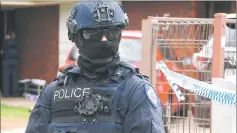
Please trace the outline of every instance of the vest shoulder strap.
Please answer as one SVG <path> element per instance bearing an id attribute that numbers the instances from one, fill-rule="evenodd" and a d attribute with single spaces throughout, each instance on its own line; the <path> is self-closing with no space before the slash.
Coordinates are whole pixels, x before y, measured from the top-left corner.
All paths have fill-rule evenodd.
<path id="1" fill-rule="evenodd" d="M 123 62 L 121 62 L 120 65 L 127 68 L 131 69 L 134 75 L 138 76 L 139 78 L 144 79 L 148 81 L 149 81 L 149 77 L 145 75 L 141 74 L 140 70 L 139 69 L 139 68 L 133 66 L 127 63 Z"/>
<path id="2" fill-rule="evenodd" d="M 128 77 L 130 74 L 130 76 L 136 73 L 137 73 L 137 69 L 134 67 L 126 63 L 122 62 L 120 62 L 119 66 L 111 77 L 110 79 L 113 81 L 118 82 L 122 79 L 124 79 Z"/>
<path id="3" fill-rule="evenodd" d="M 71 77 L 72 75 L 73 74 L 68 71 L 76 67 L 76 65 L 70 65 L 63 70 L 64 71 L 59 70 L 61 74 L 56 78 L 58 82 L 57 86 L 66 85 L 67 85 L 68 81 L 68 77 Z"/>

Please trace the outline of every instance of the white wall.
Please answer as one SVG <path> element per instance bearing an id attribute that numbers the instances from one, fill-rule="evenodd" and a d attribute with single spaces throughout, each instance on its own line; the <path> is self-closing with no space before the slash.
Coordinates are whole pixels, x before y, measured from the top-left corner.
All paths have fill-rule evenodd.
<path id="1" fill-rule="evenodd" d="M 222 104 L 218 103 L 219 102 L 212 101 L 212 133 L 236 133 L 236 107 Z M 229 91 L 232 91 L 236 93 L 236 75 L 234 75 L 234 76 L 223 79 L 224 78 L 213 78 L 212 80 L 212 84 L 216 85 L 221 88 L 225 89 Z"/>
<path id="2" fill-rule="evenodd" d="M 72 7 L 75 3 L 78 3 L 76 2 L 72 2 L 70 3 L 63 3 L 63 4 L 61 3 L 59 7 L 60 7 L 59 12 L 59 66 L 61 66 L 63 64 L 66 57 L 69 51 L 73 45 L 73 43 L 72 42 L 68 40 L 66 25 L 66 18 L 67 18 Z"/>

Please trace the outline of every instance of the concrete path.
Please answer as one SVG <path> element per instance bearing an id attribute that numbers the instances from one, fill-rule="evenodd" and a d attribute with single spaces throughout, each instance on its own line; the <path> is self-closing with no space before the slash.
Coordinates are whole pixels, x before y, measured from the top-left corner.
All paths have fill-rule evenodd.
<path id="1" fill-rule="evenodd" d="M 29 108 L 33 108 L 36 102 L 37 101 L 28 100 L 24 98 L 1 98 L 1 103 L 4 104 L 11 106 L 21 107 L 25 107 L 31 109 Z"/>
<path id="2" fill-rule="evenodd" d="M 21 129 L 17 129 L 6 131 L 1 131 L 1 133 L 24 133 L 25 132 L 25 128 L 19 128 Z"/>

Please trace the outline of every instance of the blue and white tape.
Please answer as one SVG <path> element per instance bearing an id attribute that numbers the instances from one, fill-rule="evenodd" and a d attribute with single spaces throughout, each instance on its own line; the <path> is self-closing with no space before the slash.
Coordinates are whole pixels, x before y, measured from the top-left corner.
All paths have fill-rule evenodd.
<path id="1" fill-rule="evenodd" d="M 170 79 L 168 77 L 164 72 L 164 75 L 166 78 L 170 86 L 173 90 L 175 93 L 177 97 L 178 101 L 185 100 L 185 98 L 179 88 L 177 84 Z"/>
<path id="2" fill-rule="evenodd" d="M 167 80 L 171 87 L 175 93 L 177 97 L 178 101 L 185 100 L 185 98 L 179 88 L 177 84 L 168 78 L 167 79 Z"/>
<path id="3" fill-rule="evenodd" d="M 223 104 L 236 105 L 236 92 L 227 90 L 224 90 L 213 85 L 203 82 L 178 73 L 173 71 L 169 70 L 165 63 L 163 61 L 159 61 L 156 65 L 156 68 L 161 70 L 166 77 L 168 81 L 171 80 L 171 82 L 175 83 L 180 86 L 187 90 L 196 94 L 215 101 L 219 102 Z M 176 93 L 177 98 L 179 98 L 177 94 Z"/>

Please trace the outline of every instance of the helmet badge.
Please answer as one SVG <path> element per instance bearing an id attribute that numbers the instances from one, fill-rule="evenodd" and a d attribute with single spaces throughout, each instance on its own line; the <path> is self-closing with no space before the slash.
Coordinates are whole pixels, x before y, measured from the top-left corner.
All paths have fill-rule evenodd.
<path id="1" fill-rule="evenodd" d="M 96 6 L 93 11 L 94 19 L 96 21 L 99 23 L 108 22 L 112 21 L 114 16 L 114 10 L 107 5 L 107 4 L 103 2 L 99 2 Z"/>

